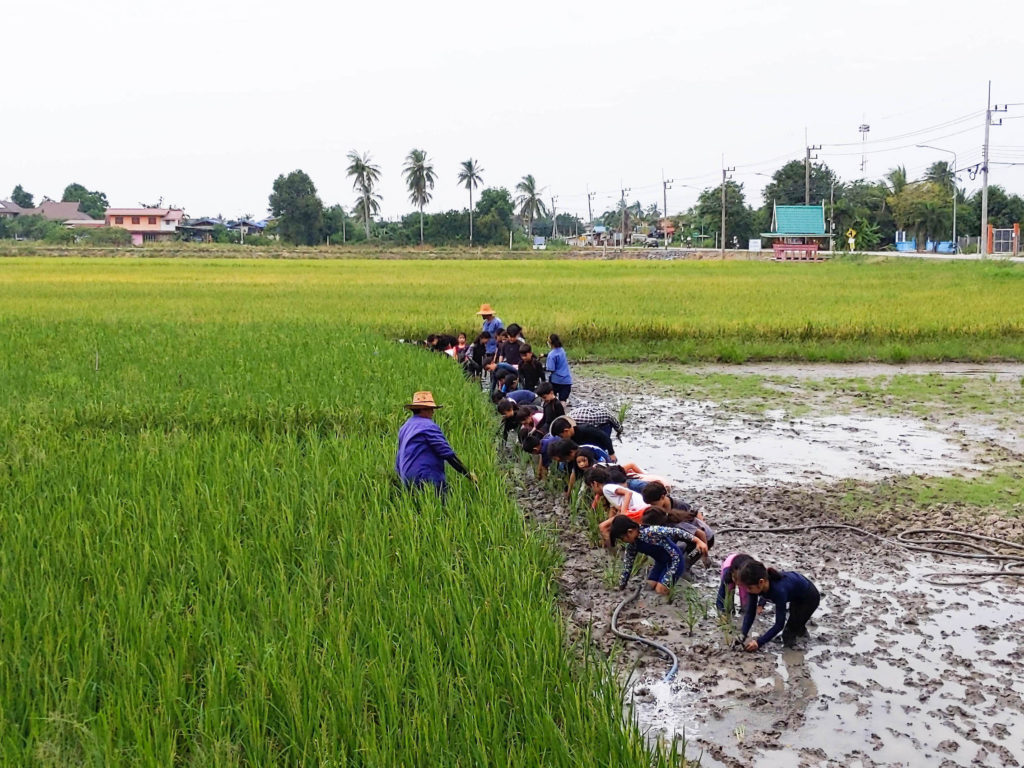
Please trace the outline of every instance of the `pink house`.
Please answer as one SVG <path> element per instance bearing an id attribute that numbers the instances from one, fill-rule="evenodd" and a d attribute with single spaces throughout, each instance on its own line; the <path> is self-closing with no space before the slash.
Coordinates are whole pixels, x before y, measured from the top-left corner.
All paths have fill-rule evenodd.
<path id="1" fill-rule="evenodd" d="M 106 211 L 105 220 L 107 227 L 118 227 L 126 229 L 131 233 L 133 245 L 141 245 L 145 242 L 170 240 L 174 238 L 180 225 L 184 219 L 184 211 L 179 209 L 151 208 L 121 209 L 111 208 Z"/>

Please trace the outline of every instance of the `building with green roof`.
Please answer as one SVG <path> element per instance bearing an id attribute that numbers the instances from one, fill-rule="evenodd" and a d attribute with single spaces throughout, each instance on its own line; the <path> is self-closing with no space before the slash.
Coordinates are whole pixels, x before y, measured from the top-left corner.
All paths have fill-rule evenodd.
<path id="1" fill-rule="evenodd" d="M 795 259 L 817 258 L 818 250 L 826 247 L 831 251 L 831 235 L 826 231 L 824 202 L 820 205 L 773 205 L 771 232 L 761 234 L 762 238 L 771 239 L 776 258 Z"/>

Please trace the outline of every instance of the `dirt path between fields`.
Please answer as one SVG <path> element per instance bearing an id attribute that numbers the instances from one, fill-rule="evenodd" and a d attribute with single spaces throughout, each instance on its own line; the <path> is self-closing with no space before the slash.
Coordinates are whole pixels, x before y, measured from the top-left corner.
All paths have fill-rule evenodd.
<path id="1" fill-rule="evenodd" d="M 657 655 L 630 644 L 621 651 L 620 668 L 635 666 L 630 693 L 638 721 L 653 737 L 687 736 L 689 757 L 703 755 L 702 766 L 1020 766 L 1024 762 L 1024 663 L 1019 657 L 1024 626 L 1024 580 L 1001 579 L 967 587 L 935 587 L 922 580 L 929 572 L 978 567 L 909 553 L 892 544 L 844 532 L 816 531 L 785 536 L 732 533 L 718 538 L 710 567 L 696 566 L 692 586 L 682 585 L 672 604 L 648 591 L 622 613 L 623 628 L 669 645 L 680 657 L 680 672 L 672 684 L 660 682 L 669 665 Z M 835 481 L 844 477 L 876 478 L 911 472 L 966 475 L 1017 460 L 1013 440 L 972 439 L 970 428 L 960 432 L 910 419 L 854 415 L 852 424 L 822 413 L 789 424 L 765 415 L 747 418 L 717 411 L 714 405 L 633 394 L 632 409 L 618 455 L 673 479 L 683 496 L 697 503 L 713 527 L 794 525 L 841 520 Z M 811 578 L 825 595 L 806 640 L 793 650 L 774 643 L 754 655 L 734 647 L 735 632 L 722 627 L 713 606 L 718 584 L 717 562 L 732 551 L 747 551 L 783 569 L 799 570 Z M 561 578 L 564 610 L 574 633 L 589 628 L 594 642 L 607 653 L 622 647 L 609 630 L 611 612 L 624 594 L 613 590 L 620 559 L 594 546 L 581 514 L 570 511 L 563 499 L 539 494 L 529 482 L 520 500 L 528 515 L 556 529 L 567 558 Z M 897 510 L 861 523 L 884 535 L 924 525 L 952 526 L 1024 543 L 1024 517 L 985 515 L 948 505 L 928 510 Z M 579 401 L 614 403 L 631 383 L 602 378 L 580 383 Z M 773 621 L 770 607 L 754 627 L 760 633 Z"/>

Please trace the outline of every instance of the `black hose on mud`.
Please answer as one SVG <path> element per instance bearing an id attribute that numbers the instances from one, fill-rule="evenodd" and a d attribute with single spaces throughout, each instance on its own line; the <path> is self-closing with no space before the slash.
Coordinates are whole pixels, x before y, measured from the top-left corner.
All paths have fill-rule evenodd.
<path id="1" fill-rule="evenodd" d="M 626 641 L 642 643 L 659 651 L 672 661 L 671 667 L 663 678 L 664 682 L 670 682 L 674 677 L 678 668 L 678 659 L 674 652 L 666 646 L 655 641 L 620 630 L 618 626 L 618 620 L 619 614 L 624 607 L 638 598 L 643 588 L 642 582 L 631 595 L 625 598 L 618 604 L 612 615 L 611 630 L 616 636 Z"/>
<path id="2" fill-rule="evenodd" d="M 922 577 L 929 583 L 940 586 L 967 586 L 1002 577 L 1024 578 L 1024 545 L 1000 538 L 962 532 L 946 528 L 917 528 L 902 532 L 892 539 L 853 525 L 836 523 L 832 524 L 823 523 L 785 527 L 728 527 L 715 531 L 718 536 L 729 533 L 792 534 L 824 529 L 846 530 L 897 546 L 911 552 L 991 562 L 998 566 L 997 570 L 970 572 L 936 572 Z M 672 661 L 672 666 L 663 679 L 667 682 L 673 679 L 678 668 L 678 658 L 668 647 L 655 641 L 622 631 L 618 626 L 618 617 L 623 608 L 638 598 L 643 588 L 642 582 L 633 594 L 623 599 L 614 610 L 611 623 L 611 631 L 622 640 L 641 643 L 659 651 Z M 1016 550 L 1023 554 L 1006 554 L 1004 550 Z"/>

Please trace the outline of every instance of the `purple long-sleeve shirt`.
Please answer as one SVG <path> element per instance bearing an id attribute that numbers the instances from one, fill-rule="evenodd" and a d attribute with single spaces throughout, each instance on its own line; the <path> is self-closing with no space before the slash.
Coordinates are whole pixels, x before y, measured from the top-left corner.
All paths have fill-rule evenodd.
<path id="1" fill-rule="evenodd" d="M 438 486 L 445 485 L 445 462 L 457 456 L 438 425 L 433 420 L 413 414 L 399 430 L 398 445 L 395 467 L 397 472 L 404 483 L 409 484 L 428 482 Z"/>

